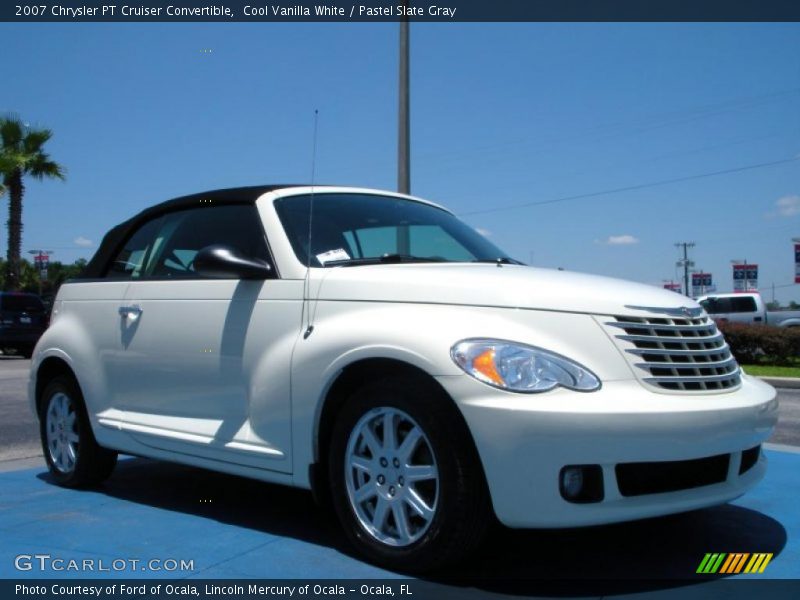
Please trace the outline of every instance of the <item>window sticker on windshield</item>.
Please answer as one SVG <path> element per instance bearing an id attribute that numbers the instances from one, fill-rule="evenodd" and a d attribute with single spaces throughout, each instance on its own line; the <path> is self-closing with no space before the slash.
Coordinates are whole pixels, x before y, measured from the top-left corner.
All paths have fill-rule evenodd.
<path id="1" fill-rule="evenodd" d="M 343 249 L 339 248 L 322 253 L 316 255 L 316 257 L 321 264 L 323 265 L 329 262 L 343 260 L 348 260 L 351 258 L 347 252 Z"/>

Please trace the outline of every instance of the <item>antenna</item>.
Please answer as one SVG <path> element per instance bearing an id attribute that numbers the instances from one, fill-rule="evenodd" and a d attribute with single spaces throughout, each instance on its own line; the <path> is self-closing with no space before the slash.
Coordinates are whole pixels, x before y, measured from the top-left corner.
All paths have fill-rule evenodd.
<path id="1" fill-rule="evenodd" d="M 304 335 L 304 339 L 308 338 L 313 331 L 313 325 L 311 324 L 310 305 L 310 272 L 312 256 L 312 238 L 315 174 L 315 168 L 317 144 L 318 118 L 318 109 L 314 109 L 314 116 L 313 138 L 312 149 L 311 172 L 310 184 L 311 189 L 309 203 L 308 230 L 307 243 L 307 266 L 304 283 L 304 295 L 305 311 L 307 322 L 307 326 Z"/>

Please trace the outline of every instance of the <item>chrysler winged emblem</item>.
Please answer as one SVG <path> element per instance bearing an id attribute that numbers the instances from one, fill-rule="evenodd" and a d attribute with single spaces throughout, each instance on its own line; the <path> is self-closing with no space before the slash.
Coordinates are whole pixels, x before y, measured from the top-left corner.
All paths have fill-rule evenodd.
<path id="1" fill-rule="evenodd" d="M 703 311 L 703 307 L 688 307 L 684 306 L 676 308 L 666 307 L 652 307 L 642 306 L 626 305 L 626 308 L 643 311 L 654 313 L 664 314 L 676 317 L 694 318 L 701 315 Z"/>

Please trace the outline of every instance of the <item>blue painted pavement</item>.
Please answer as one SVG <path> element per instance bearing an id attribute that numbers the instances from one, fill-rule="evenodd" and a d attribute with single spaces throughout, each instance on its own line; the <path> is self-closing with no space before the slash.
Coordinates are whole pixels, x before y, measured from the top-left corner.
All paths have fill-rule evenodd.
<path id="1" fill-rule="evenodd" d="M 54 485 L 44 469 L 29 469 L 0 474 L 0 578 L 7 578 L 226 578 L 384 578 L 401 577 L 365 563 L 352 553 L 333 518 L 317 507 L 307 492 L 167 463 L 134 458 L 121 461 L 113 475 L 102 487 L 88 491 L 67 490 Z M 760 578 L 800 578 L 800 454 L 768 450 L 769 468 L 765 480 L 749 494 L 728 505 L 673 516 L 617 525 L 581 529 L 512 531 L 498 527 L 476 557 L 436 577 L 443 581 L 468 580 L 471 587 L 500 592 L 509 580 L 606 580 L 610 587 L 603 592 L 623 591 L 629 581 L 631 592 L 648 588 L 644 580 L 660 581 L 659 588 L 701 578 L 694 573 L 705 552 L 773 552 L 775 556 Z M 120 559 L 140 561 L 134 567 L 126 562 L 122 571 L 39 570 L 17 571 L 14 559 L 19 555 L 47 554 L 53 558 L 102 561 L 107 569 Z M 142 569 L 151 559 L 192 561 L 192 570 L 156 571 Z"/>

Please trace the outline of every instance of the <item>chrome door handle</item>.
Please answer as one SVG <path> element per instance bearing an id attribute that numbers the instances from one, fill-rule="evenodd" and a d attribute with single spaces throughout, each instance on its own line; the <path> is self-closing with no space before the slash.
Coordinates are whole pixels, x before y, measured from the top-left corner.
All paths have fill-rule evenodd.
<path id="1" fill-rule="evenodd" d="M 123 306 L 119 308 L 119 314 L 124 317 L 135 320 L 141 315 L 142 311 L 141 307 L 134 305 L 129 306 Z"/>

